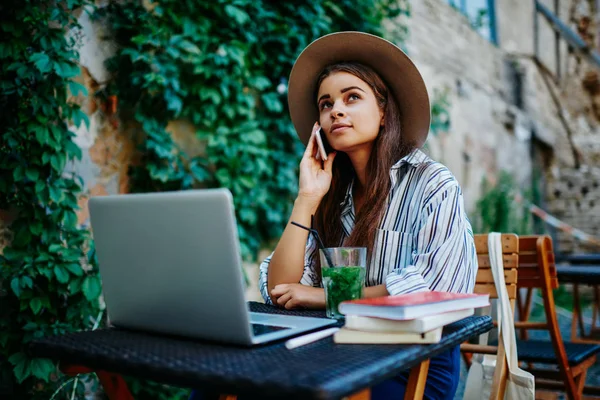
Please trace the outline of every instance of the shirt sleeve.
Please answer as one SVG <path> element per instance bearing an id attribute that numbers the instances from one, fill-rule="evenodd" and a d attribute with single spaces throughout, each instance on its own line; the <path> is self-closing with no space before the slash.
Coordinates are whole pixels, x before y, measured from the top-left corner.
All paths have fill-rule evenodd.
<path id="1" fill-rule="evenodd" d="M 305 285 L 315 287 L 322 287 L 321 279 L 316 270 L 316 257 L 318 256 L 317 245 L 312 235 L 309 234 L 305 249 L 304 266 L 304 271 L 299 283 Z M 267 283 L 268 271 L 273 253 L 272 253 L 260 264 L 259 286 L 260 292 L 266 304 L 272 304 L 272 302 L 268 290 Z"/>
<path id="2" fill-rule="evenodd" d="M 385 281 L 388 292 L 392 295 L 431 290 L 448 292 L 473 293 L 477 268 L 477 260 L 472 230 L 464 209 L 462 191 L 455 180 L 451 185 L 441 190 L 429 201 L 425 203 L 421 217 L 421 224 L 415 242 L 410 265 L 399 267 L 388 274 Z"/>

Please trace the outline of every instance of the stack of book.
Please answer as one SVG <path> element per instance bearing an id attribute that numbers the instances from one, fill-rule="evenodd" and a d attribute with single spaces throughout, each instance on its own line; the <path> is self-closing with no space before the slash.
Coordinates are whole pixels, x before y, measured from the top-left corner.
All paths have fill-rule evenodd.
<path id="1" fill-rule="evenodd" d="M 441 338 L 443 326 L 473 315 L 475 308 L 489 306 L 489 295 L 448 293 L 430 291 L 401 295 L 348 301 L 342 302 L 339 306 L 339 311 L 345 315 L 345 325 L 335 335 L 333 340 L 337 343 L 375 343 L 386 344 L 409 343 L 437 343 Z"/>

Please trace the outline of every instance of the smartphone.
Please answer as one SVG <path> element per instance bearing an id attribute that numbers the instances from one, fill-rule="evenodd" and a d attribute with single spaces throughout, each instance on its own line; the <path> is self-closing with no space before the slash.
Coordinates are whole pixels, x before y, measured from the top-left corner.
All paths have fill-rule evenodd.
<path id="1" fill-rule="evenodd" d="M 320 158 L 324 161 L 328 160 L 327 159 L 327 153 L 323 138 L 322 137 L 322 128 L 318 128 L 320 129 L 316 132 L 316 139 L 319 150 Z"/>

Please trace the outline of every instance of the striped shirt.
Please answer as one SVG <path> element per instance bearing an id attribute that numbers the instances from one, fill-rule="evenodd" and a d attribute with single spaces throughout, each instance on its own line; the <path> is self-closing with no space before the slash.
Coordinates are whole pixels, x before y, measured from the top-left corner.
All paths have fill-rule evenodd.
<path id="1" fill-rule="evenodd" d="M 376 234 L 366 273 L 365 286 L 385 284 L 388 292 L 392 295 L 430 290 L 465 293 L 473 292 L 478 265 L 471 225 L 465 212 L 462 193 L 459 184 L 447 167 L 431 159 L 421 151 L 417 149 L 396 163 L 390 170 L 391 188 L 388 198 L 388 205 Z M 315 240 L 309 235 L 306 245 L 303 274 L 299 283 L 315 287 L 322 287 L 322 281 L 315 268 L 318 252 Z M 348 237 L 354 228 L 355 216 L 352 194 L 353 181 L 348 187 L 345 199 L 342 203 L 341 221 L 344 232 L 343 240 Z M 267 287 L 267 277 L 271 255 L 260 264 L 259 288 L 266 303 L 272 304 Z"/>

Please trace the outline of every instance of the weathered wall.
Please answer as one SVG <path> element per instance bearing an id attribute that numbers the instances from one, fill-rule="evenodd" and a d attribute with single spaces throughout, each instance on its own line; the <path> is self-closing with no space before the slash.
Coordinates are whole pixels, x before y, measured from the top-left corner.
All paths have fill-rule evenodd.
<path id="1" fill-rule="evenodd" d="M 535 58 L 535 15 L 533 2 L 516 0 L 496 1 L 496 15 L 499 45 L 492 44 L 471 28 L 466 17 L 442 0 L 412 1 L 412 16 L 406 20 L 410 33 L 407 50 L 423 74 L 432 99 L 436 90 L 447 89 L 450 102 L 451 129 L 432 135 L 428 141 L 428 150 L 433 157 L 446 164 L 457 177 L 463 187 L 469 212 L 474 214 L 476 201 L 480 196 L 482 178 L 492 181 L 500 170 L 509 171 L 523 190 L 531 189 L 534 184 L 542 186 L 545 196 L 542 205 L 564 221 L 591 234 L 600 235 L 600 225 L 595 204 L 600 194 L 596 169 L 600 162 L 599 101 L 597 95 L 600 91 L 597 68 L 586 61 L 568 52 L 564 39 L 559 46 L 559 67 L 556 66 L 555 33 L 541 14 L 538 18 L 538 63 Z M 561 19 L 588 39 L 594 38 L 592 25 L 585 31 L 579 21 L 590 13 L 585 1 L 562 1 L 558 13 Z M 558 238 L 561 251 L 579 250 L 577 244 L 560 233 Z M 532 182 L 532 172 L 541 171 L 541 182 Z M 554 12 L 554 1 L 544 0 L 544 4 Z M 544 153 L 542 157 L 532 157 L 537 152 Z"/>
<path id="2" fill-rule="evenodd" d="M 407 19 L 410 35 L 406 48 L 422 73 L 432 99 L 435 99 L 434 90 L 448 90 L 451 126 L 449 131 L 430 135 L 428 146 L 430 155 L 449 167 L 462 185 L 468 210 L 474 212 L 475 204 L 480 194 L 482 178 L 493 180 L 497 172 L 503 169 L 512 172 L 520 182 L 528 181 L 531 169 L 527 123 L 525 116 L 510 101 L 510 95 L 507 91 L 508 71 L 503 51 L 489 42 L 472 29 L 465 17 L 442 0 L 412 1 L 412 16 Z"/>

